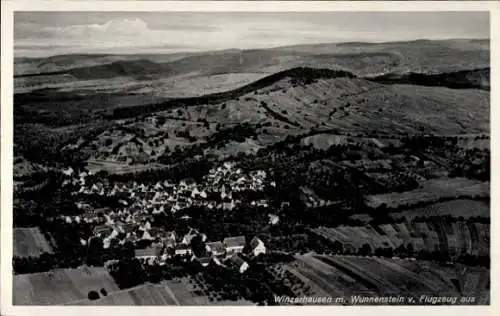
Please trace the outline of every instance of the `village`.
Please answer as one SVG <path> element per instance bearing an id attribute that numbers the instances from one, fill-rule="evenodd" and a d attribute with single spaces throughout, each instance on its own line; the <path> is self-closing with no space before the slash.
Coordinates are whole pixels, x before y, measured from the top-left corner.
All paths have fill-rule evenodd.
<path id="1" fill-rule="evenodd" d="M 106 179 L 95 179 L 89 171 L 76 172 L 71 167 L 62 171 L 64 178 L 63 187 L 70 187 L 72 196 L 79 197 L 96 195 L 118 198 L 121 208 L 104 207 L 96 208 L 82 201 L 75 202 L 76 206 L 82 213 L 78 215 L 59 215 L 67 224 L 85 222 L 93 227 L 93 235 L 86 240 L 82 238 L 80 242 L 82 246 L 87 246 L 95 239 L 101 241 L 104 249 L 129 243 L 135 245 L 135 257 L 145 264 L 154 264 L 165 265 L 168 259 L 179 256 L 186 260 L 199 262 L 204 268 L 212 262 L 220 266 L 232 268 L 242 273 L 250 266 L 241 256 L 246 249 L 245 255 L 256 256 L 267 251 L 264 243 L 256 236 L 250 240 L 246 240 L 245 236 L 229 236 L 220 241 L 210 241 L 207 235 L 194 228 L 190 228 L 186 234 L 182 235 L 152 225 L 155 214 L 173 214 L 193 206 L 200 207 L 207 211 L 216 210 L 231 211 L 243 203 L 264 208 L 268 208 L 268 201 L 264 199 L 250 201 L 235 197 L 239 191 L 261 192 L 266 185 L 274 187 L 276 183 L 268 180 L 266 172 L 261 170 L 245 174 L 231 163 L 225 163 L 221 166 L 210 170 L 199 184 L 191 178 L 182 180 L 178 184 L 167 181 L 146 184 L 134 182 L 124 184 L 112 183 Z M 192 242 L 195 238 L 205 245 L 203 251 L 193 251 Z M 270 226 L 280 221 L 278 215 L 268 214 Z M 187 215 L 180 218 L 188 221 Z"/>

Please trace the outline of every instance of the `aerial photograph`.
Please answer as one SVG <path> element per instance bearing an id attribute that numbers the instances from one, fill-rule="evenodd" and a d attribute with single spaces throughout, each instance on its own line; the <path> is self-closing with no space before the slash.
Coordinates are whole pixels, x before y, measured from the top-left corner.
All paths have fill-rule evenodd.
<path id="1" fill-rule="evenodd" d="M 379 305 L 490 305 L 490 19 L 488 11 L 370 12 L 141 12 L 17 11 L 14 15 L 12 305 L 232 306 Z"/>

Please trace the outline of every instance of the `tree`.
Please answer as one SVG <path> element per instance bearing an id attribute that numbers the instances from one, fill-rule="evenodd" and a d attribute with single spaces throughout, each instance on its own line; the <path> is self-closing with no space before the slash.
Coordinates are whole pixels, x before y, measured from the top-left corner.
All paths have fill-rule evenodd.
<path id="1" fill-rule="evenodd" d="M 157 119 L 157 124 L 160 126 L 164 125 L 166 122 L 166 118 L 163 116 L 158 116 Z"/>
<path id="2" fill-rule="evenodd" d="M 333 244 L 331 248 L 334 253 L 342 253 L 343 251 L 343 245 L 340 241 L 336 240 Z"/>
<path id="3" fill-rule="evenodd" d="M 372 253 L 372 250 L 369 244 L 365 243 L 365 245 L 364 243 L 359 251 L 359 254 L 363 256 L 366 256 Z"/>
<path id="4" fill-rule="evenodd" d="M 409 243 L 407 246 L 406 251 L 409 257 L 412 257 L 414 253 L 414 248 L 412 244 L 413 243 Z"/>
<path id="5" fill-rule="evenodd" d="M 99 293 L 95 291 L 89 291 L 88 295 L 88 299 L 91 300 L 98 300 L 100 297 Z"/>
<path id="6" fill-rule="evenodd" d="M 107 138 L 105 141 L 105 145 L 108 146 L 112 145 L 113 142 L 111 138 Z"/>

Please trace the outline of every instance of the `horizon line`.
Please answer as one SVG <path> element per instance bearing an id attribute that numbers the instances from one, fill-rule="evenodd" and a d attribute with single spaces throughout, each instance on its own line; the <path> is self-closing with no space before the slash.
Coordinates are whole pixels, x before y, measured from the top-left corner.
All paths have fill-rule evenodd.
<path id="1" fill-rule="evenodd" d="M 58 54 L 34 57 L 22 56 L 16 56 L 15 42 L 14 45 L 14 59 L 25 59 L 34 60 L 38 59 L 59 57 L 66 56 L 117 56 L 164 55 L 189 54 L 194 54 L 215 53 L 227 51 L 244 51 L 261 50 L 282 49 L 299 47 L 327 45 L 350 44 L 372 45 L 391 44 L 431 41 L 457 41 L 461 40 L 476 41 L 491 41 L 491 38 L 453 37 L 451 38 L 420 38 L 409 40 L 385 41 L 351 41 L 329 42 L 323 42 L 303 44 L 298 44 L 273 46 L 258 48 L 229 48 L 212 50 L 198 51 L 182 51 L 166 53 L 129 53 L 125 52 L 121 53 L 101 53 L 97 52 L 81 53 Z M 146 49 L 149 47 L 142 47 Z"/>

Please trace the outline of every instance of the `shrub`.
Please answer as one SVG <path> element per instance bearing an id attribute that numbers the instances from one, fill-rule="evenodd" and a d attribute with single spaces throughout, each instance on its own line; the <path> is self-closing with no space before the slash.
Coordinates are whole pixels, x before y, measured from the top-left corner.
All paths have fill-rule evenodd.
<path id="1" fill-rule="evenodd" d="M 112 143 L 112 139 L 108 138 L 105 140 L 105 145 L 108 146 L 112 145 L 113 141 Z"/>
<path id="2" fill-rule="evenodd" d="M 88 294 L 88 299 L 91 300 L 98 300 L 100 297 L 99 293 L 95 291 L 90 291 Z"/>

